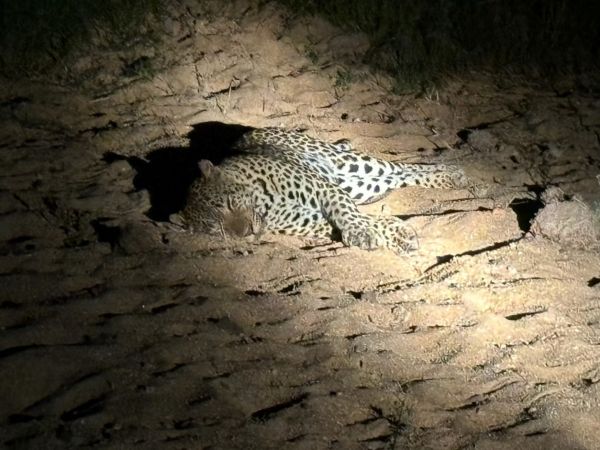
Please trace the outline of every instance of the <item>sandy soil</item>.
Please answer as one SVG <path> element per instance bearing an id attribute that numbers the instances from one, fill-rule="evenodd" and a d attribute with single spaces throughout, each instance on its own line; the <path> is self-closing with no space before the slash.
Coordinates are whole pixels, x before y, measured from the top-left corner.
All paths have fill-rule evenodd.
<path id="1" fill-rule="evenodd" d="M 0 95 L 0 250 L 0 440 L 6 448 L 315 449 L 600 449 L 600 252 L 598 248 L 600 197 L 600 98 L 566 80 L 546 88 L 480 76 L 452 81 L 446 89 L 421 96 L 391 94 L 389 78 L 372 73 L 359 62 L 368 46 L 365 36 L 348 34 L 319 19 L 300 19 L 271 4 L 261 9 L 241 1 L 223 11 L 183 1 L 161 22 L 162 44 L 117 50 L 94 50 L 69 69 L 74 84 L 4 80 Z M 367 252 L 328 243 L 266 235 L 258 239 L 220 241 L 180 231 L 165 221 L 180 208 L 200 157 L 222 158 L 242 125 L 302 128 L 315 137 L 330 140 L 350 138 L 355 147 L 380 157 L 408 162 L 443 162 L 461 165 L 478 186 L 472 192 L 405 189 L 364 209 L 405 217 L 419 234 L 421 249 L 403 257 L 384 251 Z M 136 70 L 146 60 L 152 61 L 152 72 Z"/>

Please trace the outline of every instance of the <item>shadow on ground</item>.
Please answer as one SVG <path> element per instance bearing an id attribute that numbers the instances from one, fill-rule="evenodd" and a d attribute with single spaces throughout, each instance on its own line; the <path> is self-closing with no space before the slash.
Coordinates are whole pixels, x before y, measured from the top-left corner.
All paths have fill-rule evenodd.
<path id="1" fill-rule="evenodd" d="M 123 159 L 127 160 L 137 173 L 134 179 L 134 185 L 137 191 L 146 189 L 150 194 L 151 206 L 148 215 L 151 219 L 159 221 L 167 221 L 170 215 L 179 211 L 183 208 L 189 187 L 194 180 L 200 176 L 198 162 L 202 159 L 207 159 L 218 165 L 222 160 L 234 154 L 233 145 L 250 127 L 234 124 L 227 124 L 219 122 L 206 122 L 196 124 L 188 135 L 189 147 L 166 147 L 150 152 L 145 159 L 136 156 L 127 157 L 111 152 L 104 155 L 104 160 L 109 163 L 116 160 Z"/>

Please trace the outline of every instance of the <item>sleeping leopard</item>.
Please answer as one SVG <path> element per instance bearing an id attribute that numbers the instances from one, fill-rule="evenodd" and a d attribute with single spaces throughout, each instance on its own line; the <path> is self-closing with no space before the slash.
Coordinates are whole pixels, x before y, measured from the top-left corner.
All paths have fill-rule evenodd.
<path id="1" fill-rule="evenodd" d="M 378 159 L 356 151 L 347 140 L 330 143 L 314 139 L 303 133 L 277 128 L 260 128 L 246 132 L 234 146 L 242 154 L 227 159 L 217 167 L 207 160 L 200 160 L 199 165 L 202 176 L 191 185 L 185 206 L 181 214 L 185 224 L 194 230 L 213 234 L 245 236 L 266 231 L 320 238 L 332 238 L 338 235 L 345 245 L 366 249 L 387 248 L 400 253 L 416 249 L 418 245 L 415 232 L 399 218 L 392 216 L 374 216 L 361 213 L 356 206 L 377 201 L 397 188 L 416 185 L 433 188 L 463 188 L 469 185 L 463 171 L 455 166 L 399 163 Z"/>

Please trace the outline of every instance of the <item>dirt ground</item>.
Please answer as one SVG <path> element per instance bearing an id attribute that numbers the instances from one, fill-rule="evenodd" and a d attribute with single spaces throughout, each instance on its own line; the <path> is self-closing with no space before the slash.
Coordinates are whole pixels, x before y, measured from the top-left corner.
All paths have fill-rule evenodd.
<path id="1" fill-rule="evenodd" d="M 451 81 L 446 88 L 420 96 L 391 94 L 391 81 L 359 63 L 369 44 L 364 36 L 346 33 L 319 19 L 298 18 L 271 3 L 260 8 L 242 1 L 225 8 L 216 1 L 212 10 L 191 0 L 175 4 L 161 25 L 161 44 L 134 43 L 124 50 L 93 49 L 68 70 L 73 83 L 3 80 L 0 95 L 0 441 L 5 448 L 192 449 L 600 449 L 600 123 L 600 98 L 568 79 L 545 87 L 477 75 Z M 384 250 L 368 252 L 331 243 L 273 236 L 222 241 L 183 232 L 166 221 L 181 208 L 186 187 L 198 173 L 196 163 L 200 157 L 222 158 L 242 125 L 298 128 L 327 141 L 348 137 L 359 150 L 397 161 L 460 164 L 478 186 L 468 192 L 405 188 L 364 210 L 404 217 L 419 235 L 420 250 L 403 257 Z"/>

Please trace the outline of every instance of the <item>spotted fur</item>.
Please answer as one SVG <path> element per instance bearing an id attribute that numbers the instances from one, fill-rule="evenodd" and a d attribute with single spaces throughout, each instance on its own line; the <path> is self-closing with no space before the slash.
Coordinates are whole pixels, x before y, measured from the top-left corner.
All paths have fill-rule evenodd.
<path id="1" fill-rule="evenodd" d="M 385 161 L 354 151 L 347 140 L 330 143 L 317 140 L 304 134 L 277 128 L 254 129 L 244 135 L 235 146 L 245 154 L 227 159 L 217 168 L 205 159 L 199 163 L 203 177 L 192 184 L 182 216 L 188 224 L 204 232 L 226 234 L 256 234 L 263 230 L 304 236 L 331 237 L 337 230 L 346 245 L 369 249 L 382 247 L 404 252 L 416 248 L 416 237 L 413 230 L 397 217 L 373 216 L 360 213 L 356 205 L 376 201 L 397 188 L 412 185 L 439 188 L 466 187 L 467 181 L 462 171 L 454 166 L 410 164 Z M 233 233 L 228 233 L 228 223 L 235 223 Z"/>

